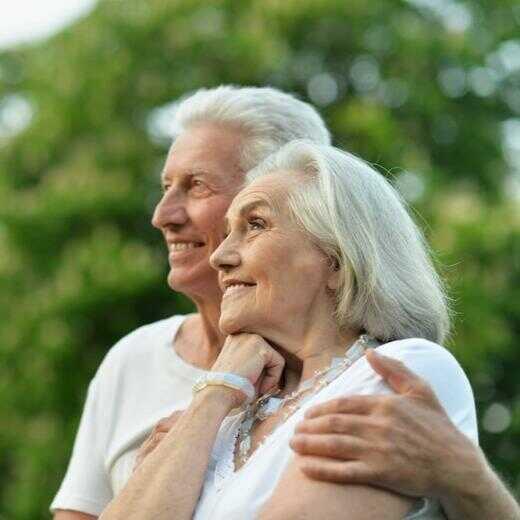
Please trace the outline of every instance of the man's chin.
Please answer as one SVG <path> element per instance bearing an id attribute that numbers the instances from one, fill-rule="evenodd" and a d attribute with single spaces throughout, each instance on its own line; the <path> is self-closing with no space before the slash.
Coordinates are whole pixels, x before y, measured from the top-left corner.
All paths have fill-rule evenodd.
<path id="1" fill-rule="evenodd" d="M 193 295 L 198 295 L 203 297 L 207 294 L 209 296 L 216 293 L 220 294 L 216 273 L 212 270 L 209 272 L 201 270 L 197 270 L 193 269 L 188 272 L 184 272 L 180 269 L 171 269 L 167 277 L 167 281 L 168 285 L 173 291 L 182 293 L 190 297 Z"/>

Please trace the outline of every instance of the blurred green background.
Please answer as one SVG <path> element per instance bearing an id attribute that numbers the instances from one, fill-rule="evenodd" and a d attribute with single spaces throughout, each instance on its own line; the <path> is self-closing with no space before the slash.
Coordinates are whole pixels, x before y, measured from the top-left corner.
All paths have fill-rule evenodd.
<path id="1" fill-rule="evenodd" d="M 460 2 L 448 0 L 350 0 L 177 1 L 103 0 L 85 17 L 46 41 L 0 52 L 0 519 L 48 518 L 47 508 L 65 472 L 88 383 L 105 353 L 115 341 L 139 325 L 190 309 L 190 304 L 166 286 L 167 258 L 158 232 L 148 223 L 159 194 L 159 173 L 170 141 L 173 101 L 190 90 L 226 83 L 277 86 L 317 105 L 330 127 L 338 144 L 383 167 L 413 206 L 418 220 L 432 244 L 449 285 L 456 316 L 450 347 L 466 370 L 476 392 L 482 445 L 494 465 L 516 491 L 520 490 L 520 158 L 520 6 L 515 0 Z"/>

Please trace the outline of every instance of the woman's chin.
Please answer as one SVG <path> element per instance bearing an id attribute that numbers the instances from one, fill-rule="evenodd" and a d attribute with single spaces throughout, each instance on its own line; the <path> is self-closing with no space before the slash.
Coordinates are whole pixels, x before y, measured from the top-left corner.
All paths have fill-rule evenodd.
<path id="1" fill-rule="evenodd" d="M 255 328 L 253 323 L 242 314 L 233 315 L 230 313 L 223 312 L 221 315 L 219 322 L 219 327 L 221 331 L 224 335 L 228 335 L 242 333 L 246 332 L 251 333 Z"/>
<path id="2" fill-rule="evenodd" d="M 220 316 L 219 327 L 222 333 L 227 336 L 227 335 L 236 334 L 241 332 L 241 322 L 236 317 L 228 316 L 224 314 Z"/>

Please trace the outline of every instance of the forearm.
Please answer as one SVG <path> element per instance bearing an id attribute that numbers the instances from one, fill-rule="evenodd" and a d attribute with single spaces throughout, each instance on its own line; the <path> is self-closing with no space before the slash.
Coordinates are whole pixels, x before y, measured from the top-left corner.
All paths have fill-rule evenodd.
<path id="1" fill-rule="evenodd" d="M 99 519 L 104 520 L 144 520 L 152 518 L 156 520 L 175 518 L 179 520 L 191 519 L 201 491 L 210 456 L 220 424 L 231 408 L 224 388 L 220 389 L 212 388 L 205 389 L 197 394 L 190 406 L 158 446 L 143 462 L 136 470 L 123 490 L 109 505 Z"/>
<path id="2" fill-rule="evenodd" d="M 460 481 L 461 485 L 457 485 L 445 491 L 441 496 L 441 502 L 449 520 L 473 520 L 477 518 L 496 518 L 502 520 L 520 520 L 520 507 L 510 492 L 486 461 L 483 454 L 479 453 L 478 461 L 468 467 L 468 472 L 466 481 Z"/>

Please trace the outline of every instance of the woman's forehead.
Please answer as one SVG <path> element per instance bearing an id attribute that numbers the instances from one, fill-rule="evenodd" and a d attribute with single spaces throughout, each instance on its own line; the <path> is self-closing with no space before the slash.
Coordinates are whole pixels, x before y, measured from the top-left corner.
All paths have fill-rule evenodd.
<path id="1" fill-rule="evenodd" d="M 264 175 L 256 179 L 250 184 L 241 190 L 234 199 L 228 211 L 228 216 L 232 216 L 243 213 L 250 210 L 254 207 L 262 207 L 273 211 L 278 211 L 285 206 L 284 202 L 291 189 L 297 184 L 291 172 L 281 171 Z"/>

